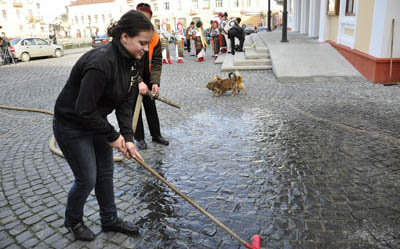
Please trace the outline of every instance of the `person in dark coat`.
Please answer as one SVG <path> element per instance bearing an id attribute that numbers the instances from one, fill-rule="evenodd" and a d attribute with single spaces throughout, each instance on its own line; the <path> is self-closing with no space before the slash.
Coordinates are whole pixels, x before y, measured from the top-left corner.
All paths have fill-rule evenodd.
<path id="1" fill-rule="evenodd" d="M 55 105 L 53 124 L 53 129 L 56 140 L 72 171 L 75 179 L 68 195 L 66 207 L 64 224 L 68 230 L 72 232 L 77 240 L 93 241 L 96 235 L 83 223 L 84 205 L 90 193 L 94 188 L 97 201 L 100 207 L 100 218 L 102 231 L 107 232 L 111 231 L 129 234 L 138 234 L 138 227 L 130 222 L 124 221 L 118 217 L 114 198 L 113 175 L 114 171 L 113 158 L 113 148 L 118 149 L 126 158 L 136 158 L 142 161 L 144 160 L 136 150 L 133 139 L 134 135 L 132 129 L 133 107 L 139 93 L 145 93 L 147 87 L 139 73 L 143 70 L 141 60 L 147 50 L 154 31 L 153 25 L 143 14 L 137 11 L 131 10 L 124 14 L 121 19 L 108 27 L 108 35 L 114 38 L 112 42 L 89 51 L 82 56 L 73 67 L 66 84 L 57 98 Z M 108 122 L 107 115 L 115 111 L 119 127 L 119 132 Z"/>
<path id="2" fill-rule="evenodd" d="M 235 52 L 235 38 L 238 38 L 240 42 L 239 47 L 237 51 L 240 52 L 244 51 L 243 50 L 243 46 L 245 38 L 245 34 L 243 30 L 239 25 L 240 25 L 241 20 L 240 18 L 236 18 L 234 22 L 234 25 L 230 28 L 228 32 L 228 36 L 230 40 L 231 46 L 231 52 L 234 56 Z"/>

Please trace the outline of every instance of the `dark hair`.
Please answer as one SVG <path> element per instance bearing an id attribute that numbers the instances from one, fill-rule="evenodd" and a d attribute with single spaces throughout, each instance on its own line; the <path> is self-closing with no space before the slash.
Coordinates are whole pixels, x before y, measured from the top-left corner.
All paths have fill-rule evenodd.
<path id="1" fill-rule="evenodd" d="M 194 25 L 195 24 L 193 20 L 192 22 L 191 20 L 190 25 Z"/>
<path id="2" fill-rule="evenodd" d="M 226 12 L 224 12 L 224 16 L 227 17 L 228 17 L 228 13 Z"/>
<path id="3" fill-rule="evenodd" d="M 151 17 L 153 13 L 153 11 L 152 13 L 151 6 L 149 4 L 145 3 L 140 3 L 136 6 L 136 10 L 148 13 L 148 15 L 149 13 Z"/>
<path id="4" fill-rule="evenodd" d="M 200 21 L 199 20 L 196 24 L 196 27 L 199 28 L 204 24 Z"/>
<path id="5" fill-rule="evenodd" d="M 236 18 L 237 23 L 240 24 L 241 20 L 241 18 L 237 17 L 239 18 Z"/>
<path id="6" fill-rule="evenodd" d="M 113 37 L 113 39 L 120 39 L 121 35 L 125 32 L 128 36 L 132 37 L 137 36 L 140 32 L 145 31 L 154 31 L 154 28 L 152 24 L 143 13 L 134 10 L 130 10 L 121 17 L 119 21 L 112 23 L 108 26 L 107 32 L 108 36 Z"/>

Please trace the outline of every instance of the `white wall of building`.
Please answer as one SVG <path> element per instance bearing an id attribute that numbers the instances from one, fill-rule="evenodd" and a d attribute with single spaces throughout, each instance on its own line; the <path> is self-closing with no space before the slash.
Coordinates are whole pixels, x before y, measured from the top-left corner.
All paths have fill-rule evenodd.
<path id="1" fill-rule="evenodd" d="M 328 39 L 329 25 L 327 11 L 328 4 L 328 0 L 321 0 L 320 7 L 320 16 L 319 35 L 319 40 L 320 42 L 324 42 Z"/>
<path id="2" fill-rule="evenodd" d="M 0 1 L 0 25 L 4 27 L 1 30 L 1 32 L 5 32 L 7 37 L 13 38 L 17 37 L 21 37 L 25 36 L 34 37 L 47 38 L 49 33 L 48 29 L 48 25 L 45 25 L 42 21 L 42 17 L 40 11 L 41 5 L 38 5 L 39 1 L 35 1 L 21 0 L 17 1 L 11 0 Z"/>
<path id="3" fill-rule="evenodd" d="M 392 34 L 392 20 L 395 19 L 394 34 L 394 42 L 393 57 L 400 58 L 400 0 L 387 0 L 387 10 L 384 17 L 385 23 L 384 21 L 384 26 L 383 37 L 382 42 L 381 57 L 386 58 L 390 57 L 391 44 Z"/>

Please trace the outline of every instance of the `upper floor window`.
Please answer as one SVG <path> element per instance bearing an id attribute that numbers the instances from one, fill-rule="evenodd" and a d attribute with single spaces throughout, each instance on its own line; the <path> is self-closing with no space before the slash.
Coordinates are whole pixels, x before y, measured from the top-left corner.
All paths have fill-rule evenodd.
<path id="1" fill-rule="evenodd" d="M 216 0 L 216 8 L 224 7 L 222 5 L 222 0 Z"/>
<path id="2" fill-rule="evenodd" d="M 75 23 L 78 24 L 78 18 L 79 17 L 75 16 Z"/>
<path id="3" fill-rule="evenodd" d="M 234 7 L 237 8 L 238 8 L 240 3 L 239 4 L 239 0 L 234 0 Z"/>
<path id="4" fill-rule="evenodd" d="M 105 16 L 106 15 L 102 14 L 102 22 L 105 23 Z"/>
<path id="5" fill-rule="evenodd" d="M 346 11 L 345 15 L 350 16 L 355 16 L 354 4 L 354 0 L 346 0 Z"/>
<path id="6" fill-rule="evenodd" d="M 247 7 L 251 7 L 252 0 L 251 2 L 251 0 L 247 0 Z"/>
<path id="7" fill-rule="evenodd" d="M 170 8 L 169 2 L 167 1 L 165 1 L 164 4 L 165 10 L 169 10 Z"/>
<path id="8" fill-rule="evenodd" d="M 156 3 L 154 3 L 153 6 L 155 12 L 158 12 L 158 4 Z"/>
<path id="9" fill-rule="evenodd" d="M 6 20 L 7 20 L 7 14 L 6 10 L 2 10 L 3 19 Z"/>
<path id="10" fill-rule="evenodd" d="M 182 0 L 178 0 L 177 10 L 178 8 L 178 10 L 182 10 Z"/>
<path id="11" fill-rule="evenodd" d="M 199 7 L 198 0 L 192 0 L 192 8 L 194 9 L 198 9 Z"/>
<path id="12" fill-rule="evenodd" d="M 210 0 L 203 0 L 203 8 L 205 9 L 209 9 L 210 7 Z"/>

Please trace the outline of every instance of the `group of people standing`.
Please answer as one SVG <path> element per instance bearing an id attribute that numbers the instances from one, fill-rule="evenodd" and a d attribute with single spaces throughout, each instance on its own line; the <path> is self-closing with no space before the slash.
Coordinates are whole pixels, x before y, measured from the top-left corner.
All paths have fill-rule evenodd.
<path id="1" fill-rule="evenodd" d="M 213 52 L 213 57 L 217 58 L 218 54 L 227 52 L 235 54 L 235 51 L 243 52 L 243 47 L 245 36 L 244 30 L 240 26 L 241 18 L 234 18 L 228 19 L 228 14 L 220 12 L 217 17 L 213 18 L 210 23 L 210 33 L 209 31 L 210 42 L 207 40 L 202 21 L 191 22 L 184 33 L 183 24 L 180 20 L 177 24 L 177 30 L 175 34 L 175 40 L 177 63 L 183 63 L 184 51 L 185 38 L 187 49 L 191 56 L 196 56 L 197 61 L 200 62 L 204 61 L 207 46 L 211 45 Z M 172 64 L 169 48 L 169 39 L 170 34 L 167 30 L 167 23 L 162 23 L 160 33 L 162 48 L 162 64 Z M 239 45 L 236 47 L 235 39 L 239 39 Z"/>
<path id="2" fill-rule="evenodd" d="M 243 52 L 243 47 L 245 36 L 245 34 L 243 30 L 240 26 L 241 19 L 239 18 L 228 19 L 228 13 L 218 13 L 218 17 L 210 21 L 211 28 L 210 32 L 211 42 L 212 48 L 213 46 L 214 57 L 217 58 L 219 53 L 224 53 L 228 52 L 234 55 L 236 51 Z M 235 44 L 236 37 L 240 42 L 237 48 Z"/>
<path id="3" fill-rule="evenodd" d="M 161 136 L 155 102 L 145 95 L 149 89 L 158 94 L 159 92 L 162 63 L 161 41 L 151 22 L 152 12 L 150 6 L 145 3 L 137 4 L 137 10 L 131 10 L 124 14 L 119 20 L 108 27 L 108 35 L 113 38 L 112 42 L 91 50 L 84 54 L 73 67 L 66 83 L 56 101 L 54 110 L 53 129 L 56 140 L 74 175 L 74 181 L 67 198 L 64 224 L 67 229 L 72 232 L 77 240 L 91 241 L 95 239 L 95 235 L 90 228 L 84 224 L 84 205 L 93 188 L 100 208 L 100 219 L 102 231 L 107 232 L 111 231 L 129 234 L 138 234 L 139 227 L 129 221 L 125 221 L 118 217 L 114 198 L 113 177 L 114 170 L 113 155 L 113 148 L 118 149 L 126 158 L 135 158 L 144 161 L 136 148 L 144 149 L 148 147 L 144 141 L 143 125 L 140 119 L 135 133 L 132 128 L 133 113 L 138 95 L 143 94 L 143 103 L 153 141 L 163 145 L 169 145 L 168 141 Z M 115 111 L 119 127 L 119 132 L 107 121 L 107 115 Z M 137 146 L 133 141 L 137 139 Z"/>

